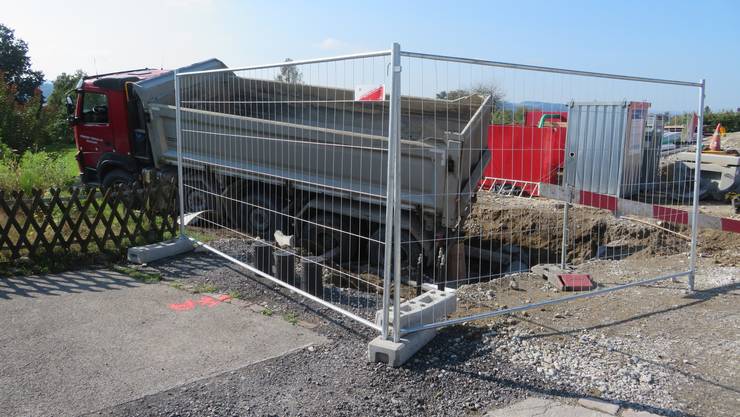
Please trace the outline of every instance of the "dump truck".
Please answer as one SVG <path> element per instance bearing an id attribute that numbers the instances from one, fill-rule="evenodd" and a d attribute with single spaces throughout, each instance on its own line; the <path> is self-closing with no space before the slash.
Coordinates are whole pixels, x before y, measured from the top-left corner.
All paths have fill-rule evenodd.
<path id="1" fill-rule="evenodd" d="M 333 253 L 337 259 L 354 259 L 363 255 L 382 270 L 382 244 L 384 237 L 386 180 L 388 152 L 388 101 L 347 106 L 353 99 L 354 91 L 323 86 L 315 88 L 268 79 L 249 79 L 225 70 L 205 83 L 198 77 L 183 77 L 181 89 L 183 102 L 194 103 L 180 107 L 186 212 L 208 212 L 228 227 L 243 230 L 256 237 L 271 238 L 276 230 L 295 235 L 316 254 Z M 484 168 L 491 159 L 486 146 L 487 122 L 491 113 L 491 97 L 474 94 L 454 100 L 401 96 L 401 144 L 402 264 L 417 273 L 446 265 L 446 255 L 461 233 Z M 174 71 L 141 69 L 83 78 L 77 86 L 76 106 L 68 97 L 82 180 L 107 187 L 119 183 L 145 181 L 164 175 L 177 175 L 177 140 Z M 186 72 L 227 68 L 222 62 L 212 59 L 179 69 Z M 352 236 L 366 236 L 370 239 L 356 239 Z"/>

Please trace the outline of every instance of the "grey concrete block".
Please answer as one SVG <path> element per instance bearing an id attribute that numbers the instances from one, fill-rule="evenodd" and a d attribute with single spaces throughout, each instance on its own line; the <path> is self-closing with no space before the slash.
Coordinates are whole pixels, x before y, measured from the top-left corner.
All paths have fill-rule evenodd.
<path id="1" fill-rule="evenodd" d="M 565 268 L 561 268 L 560 265 L 554 264 L 539 264 L 532 267 L 531 270 L 532 274 L 540 275 L 548 280 L 549 283 L 559 290 L 563 290 L 563 285 L 561 279 L 560 281 L 559 275 L 568 273 L 572 272 L 572 269 L 567 267 Z"/>
<path id="2" fill-rule="evenodd" d="M 193 250 L 194 246 L 193 242 L 186 238 L 175 239 L 143 246 L 128 248 L 127 257 L 130 262 L 141 264 L 149 263 L 158 260 L 186 253 Z"/>
<path id="3" fill-rule="evenodd" d="M 616 415 L 621 407 L 617 404 L 590 398 L 582 398 L 578 400 L 578 404 L 583 407 L 602 412 L 612 415 Z"/>
<path id="4" fill-rule="evenodd" d="M 399 307 L 401 313 L 399 318 L 401 328 L 411 328 L 444 320 L 447 316 L 456 311 L 456 295 L 455 291 L 449 289 L 442 291 L 435 289 L 424 293 L 410 300 L 401 303 Z M 377 310 L 375 320 L 376 324 L 383 326 L 383 314 L 382 310 Z M 392 306 L 389 313 L 389 322 L 393 324 L 394 312 Z"/>
<path id="5" fill-rule="evenodd" d="M 368 358 L 370 362 L 378 362 L 385 363 L 394 367 L 400 366 L 436 336 L 437 329 L 431 329 L 413 333 L 401 339 L 396 343 L 391 340 L 386 340 L 379 336 L 377 337 L 368 344 Z"/>
<path id="6" fill-rule="evenodd" d="M 740 166 L 740 157 L 732 155 L 718 154 L 702 153 L 701 160 L 702 164 L 714 164 L 724 166 Z M 682 152 L 677 154 L 676 159 L 680 161 L 689 162 L 695 162 L 695 152 Z"/>

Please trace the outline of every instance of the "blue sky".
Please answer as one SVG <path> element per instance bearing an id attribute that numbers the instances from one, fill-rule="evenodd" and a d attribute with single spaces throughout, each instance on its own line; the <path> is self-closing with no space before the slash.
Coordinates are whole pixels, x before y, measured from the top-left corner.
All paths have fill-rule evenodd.
<path id="1" fill-rule="evenodd" d="M 129 0 L 124 10 L 119 3 L 72 1 L 66 2 L 30 0 L 3 6 L 1 22 L 17 30 L 17 35 L 28 41 L 34 64 L 51 78 L 60 72 L 81 68 L 91 73 L 143 66 L 173 67 L 210 57 L 219 57 L 229 65 L 240 66 L 280 61 L 287 56 L 297 59 L 384 49 L 396 40 L 407 50 L 481 58 L 501 61 L 695 81 L 707 78 L 707 104 L 715 109 L 740 107 L 740 29 L 733 20 L 740 14 L 740 1 L 673 1 L 669 2 L 619 1 L 525 1 L 476 1 L 462 2 L 440 1 L 356 1 L 266 2 L 211 0 Z"/>

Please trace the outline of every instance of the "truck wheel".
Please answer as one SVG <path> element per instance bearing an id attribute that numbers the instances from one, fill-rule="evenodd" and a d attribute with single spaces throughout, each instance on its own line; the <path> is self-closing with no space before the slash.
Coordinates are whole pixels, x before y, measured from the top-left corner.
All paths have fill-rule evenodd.
<path id="1" fill-rule="evenodd" d="M 406 270 L 423 268 L 424 264 L 423 259 L 420 266 L 419 260 L 422 256 L 422 245 L 412 236 L 408 230 L 401 230 L 401 268 Z M 369 246 L 369 263 L 379 269 L 381 275 L 383 274 L 384 268 L 385 245 L 377 242 L 385 242 L 385 226 L 381 224 L 373 234 Z M 406 279 L 409 274 L 404 275 L 404 282 Z"/>
<path id="2" fill-rule="evenodd" d="M 107 173 L 102 180 L 101 185 L 104 190 L 106 190 L 112 186 L 123 185 L 129 185 L 134 184 L 135 180 L 132 174 L 127 171 L 120 169 L 114 169 Z"/>
<path id="3" fill-rule="evenodd" d="M 355 260 L 358 250 L 359 245 L 358 238 L 352 235 L 353 230 L 351 227 L 352 219 L 347 217 L 325 212 L 320 212 L 306 220 L 299 220 L 302 224 L 300 228 L 300 234 L 298 240 L 302 248 L 317 256 L 324 255 L 333 250 L 334 252 L 330 259 L 340 263 L 346 263 Z"/>
<path id="4" fill-rule="evenodd" d="M 252 191 L 241 194 L 241 188 L 231 186 L 225 194 L 232 199 L 225 213 L 228 224 L 245 231 L 250 235 L 267 240 L 272 240 L 276 230 L 280 230 L 286 234 L 290 234 L 288 216 L 281 213 L 282 207 L 282 201 L 279 197 L 268 196 L 262 193 Z"/>
<path id="5" fill-rule="evenodd" d="M 203 211 L 216 210 L 216 200 L 214 196 L 216 193 L 208 180 L 203 178 L 199 178 L 194 176 L 185 176 L 185 183 L 188 187 L 184 187 L 185 197 L 185 211 L 188 213 L 194 213 Z"/>

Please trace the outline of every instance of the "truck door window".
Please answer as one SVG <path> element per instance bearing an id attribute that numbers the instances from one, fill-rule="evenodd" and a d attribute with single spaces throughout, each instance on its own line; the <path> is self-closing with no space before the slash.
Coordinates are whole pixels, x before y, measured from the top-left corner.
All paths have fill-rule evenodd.
<path id="1" fill-rule="evenodd" d="M 107 96 L 104 94 L 86 92 L 83 97 L 82 122 L 85 123 L 108 123 L 108 105 Z"/>

